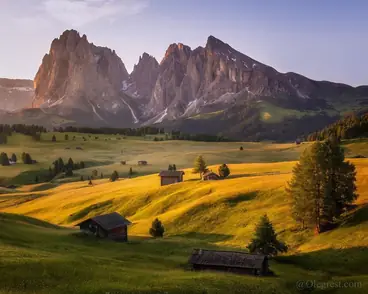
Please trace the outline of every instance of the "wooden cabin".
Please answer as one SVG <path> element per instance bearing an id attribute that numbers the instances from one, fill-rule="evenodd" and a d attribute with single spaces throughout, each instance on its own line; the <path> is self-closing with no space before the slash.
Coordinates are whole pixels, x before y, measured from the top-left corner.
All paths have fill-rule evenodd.
<path id="1" fill-rule="evenodd" d="M 202 175 L 202 179 L 205 181 L 212 180 L 219 180 L 220 178 L 220 176 L 213 172 L 209 171 L 207 172 L 206 172 Z"/>
<path id="2" fill-rule="evenodd" d="M 180 182 L 183 182 L 183 175 L 186 174 L 182 171 L 161 171 L 159 175 L 161 178 L 161 186 L 169 185 L 172 184 Z"/>
<path id="3" fill-rule="evenodd" d="M 141 165 L 146 165 L 149 163 L 146 161 L 138 161 L 138 165 L 143 166 Z"/>
<path id="4" fill-rule="evenodd" d="M 241 274 L 260 275 L 265 275 L 269 273 L 269 267 L 268 260 L 267 256 L 263 255 L 257 255 L 249 254 L 244 252 L 228 251 L 221 251 L 198 249 L 194 249 L 192 254 L 189 259 L 189 263 L 193 270 L 208 270 L 223 271 L 237 273 Z"/>
<path id="5" fill-rule="evenodd" d="M 83 221 L 75 226 L 79 226 L 81 231 L 89 235 L 93 235 L 100 238 L 108 238 L 116 241 L 127 242 L 128 238 L 127 230 L 127 226 L 132 223 L 116 212 L 113 213 L 96 216 Z"/>

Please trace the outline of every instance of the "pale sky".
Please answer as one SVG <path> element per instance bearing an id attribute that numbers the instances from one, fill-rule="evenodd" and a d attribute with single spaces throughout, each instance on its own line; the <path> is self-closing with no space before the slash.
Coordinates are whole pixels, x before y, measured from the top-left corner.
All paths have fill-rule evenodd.
<path id="1" fill-rule="evenodd" d="M 170 43 L 180 42 L 193 47 L 204 46 L 209 35 L 213 35 L 227 43 L 239 51 L 282 72 L 293 71 L 317 80 L 327 80 L 356 85 L 368 84 L 368 0 L 308 0 L 304 1 L 292 0 L 120 0 L 0 0 L 0 77 L 33 79 L 41 62 L 43 55 L 48 52 L 52 40 L 60 35 L 66 29 L 76 29 L 82 34 L 86 34 L 91 43 L 115 49 L 130 72 L 142 53 L 146 52 L 161 60 Z"/>

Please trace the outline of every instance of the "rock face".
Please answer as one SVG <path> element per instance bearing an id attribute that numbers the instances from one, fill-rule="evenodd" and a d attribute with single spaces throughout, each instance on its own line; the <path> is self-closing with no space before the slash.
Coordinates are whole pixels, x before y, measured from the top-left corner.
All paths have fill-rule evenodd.
<path id="1" fill-rule="evenodd" d="M 33 103 L 33 107 L 45 109 L 51 109 L 59 115 L 68 115 L 76 109 L 92 114 L 95 119 L 103 121 L 108 113 L 116 113 L 127 107 L 125 101 L 120 98 L 119 94 L 123 86 L 123 81 L 127 80 L 129 76 L 123 63 L 113 50 L 102 47 L 98 47 L 89 43 L 85 34 L 81 38 L 77 31 L 71 30 L 63 33 L 60 37 L 52 42 L 50 52 L 44 56 L 43 60 L 34 80 L 35 96 Z"/>
<path id="2" fill-rule="evenodd" d="M 25 108 L 30 108 L 32 104 L 32 100 L 34 95 L 33 82 L 32 80 L 7 79 L 6 79 L 0 79 L 0 110 L 9 111 L 14 111 L 19 110 Z"/>
<path id="3" fill-rule="evenodd" d="M 146 101 L 150 98 L 159 73 L 159 64 L 156 59 L 147 53 L 145 53 L 139 58 L 139 62 L 134 67 L 132 72 L 129 77 L 128 81 L 123 81 L 123 91 L 124 91 L 134 97 L 141 97 Z"/>
<path id="4" fill-rule="evenodd" d="M 237 103 L 236 98 L 249 99 L 254 98 L 266 100 L 276 100 L 284 105 L 296 108 L 317 108 L 325 105 L 329 98 L 338 100 L 343 95 L 356 93 L 355 89 L 350 86 L 325 82 L 317 82 L 300 75 L 293 73 L 281 74 L 274 69 L 255 60 L 237 51 L 228 45 L 212 36 L 210 36 L 205 47 L 199 47 L 194 50 L 182 44 L 174 44 L 170 45 L 160 65 L 158 78 L 156 83 L 146 112 L 154 117 L 148 123 L 159 122 L 166 119 L 174 119 L 191 116 L 195 114 L 217 111 L 226 109 Z"/>

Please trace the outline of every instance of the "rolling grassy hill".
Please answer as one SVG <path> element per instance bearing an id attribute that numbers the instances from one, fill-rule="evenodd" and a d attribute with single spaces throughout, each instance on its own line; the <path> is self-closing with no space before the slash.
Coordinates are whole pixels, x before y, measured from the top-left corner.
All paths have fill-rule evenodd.
<path id="1" fill-rule="evenodd" d="M 328 289 L 330 293 L 364 293 L 367 289 L 368 274 L 365 265 L 368 260 L 367 183 L 368 159 L 354 159 L 358 172 L 358 185 L 360 197 L 356 209 L 347 216 L 342 227 L 315 237 L 311 231 L 299 231 L 290 217 L 290 201 L 285 194 L 284 189 L 294 162 L 239 164 L 230 165 L 232 176 L 224 181 L 204 182 L 198 180 L 198 176 L 186 170 L 185 182 L 165 187 L 159 187 L 159 180 L 156 174 L 111 183 L 106 180 L 98 180 L 93 187 L 87 186 L 87 182 L 68 183 L 46 190 L 42 189 L 42 185 L 27 186 L 14 193 L 0 195 L 0 211 L 27 215 L 71 228 L 57 229 L 41 222 L 5 214 L 0 238 L 5 259 L 1 259 L 2 268 L 10 269 L 6 274 L 9 279 L 1 283 L 6 293 L 20 293 L 11 291 L 46 293 L 100 293 L 124 290 L 128 293 L 223 293 L 227 291 L 234 293 L 299 293 L 295 283 L 299 280 L 316 280 L 318 288 L 330 281 L 346 281 L 362 283 L 353 287 Z M 221 247 L 243 249 L 250 240 L 256 223 L 263 213 L 268 214 L 280 236 L 290 247 L 289 255 L 278 258 L 270 264 L 277 277 L 259 278 L 210 273 L 193 273 L 186 270 L 185 265 L 191 250 L 196 247 Z M 118 211 L 134 222 L 129 231 L 132 241 L 126 245 L 75 237 L 72 225 L 90 216 L 111 211 Z M 164 240 L 154 240 L 148 237 L 148 229 L 154 217 L 160 217 L 168 231 Z M 70 282 L 55 286 L 57 279 Z"/>
<path id="2" fill-rule="evenodd" d="M 141 159 L 149 161 L 150 165 L 139 170 L 139 177 L 121 180 L 112 183 L 105 179 L 94 181 L 94 186 L 90 187 L 87 182 L 73 181 L 66 183 L 55 182 L 24 186 L 11 191 L 3 189 L 0 199 L 0 293 L 217 293 L 366 293 L 368 289 L 368 273 L 366 265 L 368 261 L 368 179 L 368 159 L 350 159 L 357 166 L 357 179 L 359 198 L 354 209 L 345 216 L 339 228 L 316 236 L 311 231 L 298 229 L 290 216 L 290 200 L 285 193 L 285 187 L 299 153 L 308 145 L 253 143 L 241 143 L 245 150 L 239 151 L 240 143 L 154 142 L 137 138 L 121 140 L 108 136 L 110 140 L 100 135 L 98 140 L 63 142 L 63 134 L 58 134 L 58 142 L 50 143 L 51 134 L 40 142 L 30 142 L 17 148 L 15 142 L 24 142 L 24 138 L 14 136 L 13 143 L 5 147 L 10 150 L 27 148 L 44 160 L 32 167 L 35 173 L 38 168 L 58 156 L 72 156 L 75 161 L 82 160 L 94 163 L 94 166 L 78 172 L 89 175 L 93 167 L 107 175 L 110 170 L 117 169 L 122 172 L 135 162 Z M 187 260 L 193 248 L 222 248 L 244 250 L 251 238 L 256 224 L 263 213 L 268 214 L 280 238 L 288 244 L 290 249 L 287 255 L 278 257 L 270 263 L 275 277 L 260 277 L 240 276 L 222 273 L 196 273 L 187 270 Z M 134 223 L 129 229 L 130 242 L 122 244 L 91 238 L 78 237 L 73 225 L 91 216 L 116 210 Z M 230 162 L 231 176 L 226 180 L 207 182 L 200 181 L 198 174 L 192 174 L 190 168 L 185 169 L 185 182 L 160 188 L 160 182 L 156 172 L 170 163 L 176 163 L 178 167 L 190 167 L 197 154 L 203 154 L 210 164 Z M 152 220 L 157 217 L 161 219 L 166 229 L 165 239 L 160 240 L 151 239 L 147 234 Z M 360 154 L 367 155 L 366 141 L 362 140 L 344 143 L 348 156 Z M 297 281 L 315 281 L 315 289 L 298 289 Z M 66 146 L 73 147 L 83 145 L 82 152 L 73 149 L 65 150 Z M 120 166 L 120 160 L 128 160 L 128 166 Z M 1 167 L 1 173 L 10 167 Z M 211 169 L 216 170 L 218 165 L 212 165 Z M 23 170 L 20 163 L 16 168 Z"/>

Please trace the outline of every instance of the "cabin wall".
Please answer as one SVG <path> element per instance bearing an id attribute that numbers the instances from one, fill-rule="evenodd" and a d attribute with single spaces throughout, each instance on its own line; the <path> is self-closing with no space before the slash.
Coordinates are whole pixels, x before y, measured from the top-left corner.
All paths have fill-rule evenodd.
<path id="1" fill-rule="evenodd" d="M 240 274 L 256 275 L 257 274 L 257 270 L 256 269 L 246 268 L 241 268 L 225 266 L 215 265 L 205 265 L 193 264 L 192 266 L 193 270 L 204 271 L 208 270 L 211 271 L 215 271 L 228 272 Z"/>
<path id="2" fill-rule="evenodd" d="M 127 226 L 122 226 L 109 231 L 108 234 L 108 238 L 116 241 L 127 242 L 128 240 L 127 230 Z"/>
<path id="3" fill-rule="evenodd" d="M 170 185 L 175 183 L 180 182 L 180 179 L 177 177 L 161 177 L 161 186 Z"/>

